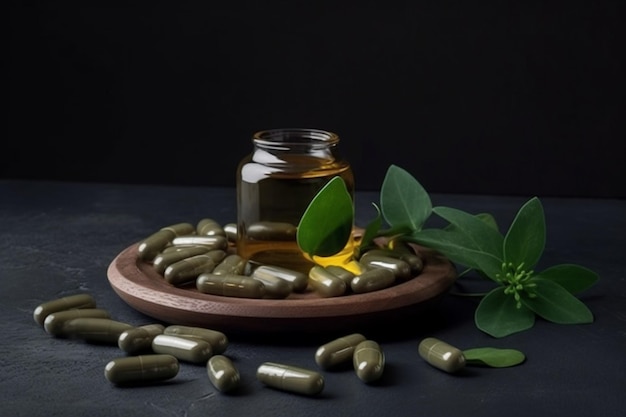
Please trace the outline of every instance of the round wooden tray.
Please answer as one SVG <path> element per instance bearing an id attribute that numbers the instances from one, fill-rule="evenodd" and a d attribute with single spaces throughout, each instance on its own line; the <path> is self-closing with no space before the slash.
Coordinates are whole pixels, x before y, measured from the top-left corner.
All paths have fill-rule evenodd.
<path id="1" fill-rule="evenodd" d="M 338 297 L 322 298 L 311 291 L 299 294 L 294 293 L 285 299 L 253 299 L 216 296 L 199 292 L 193 284 L 183 287 L 176 287 L 170 284 L 148 263 L 138 259 L 138 242 L 123 250 L 109 265 L 107 273 L 110 284 L 116 293 L 130 306 L 147 315 L 167 323 L 196 326 L 231 332 L 299 332 L 310 333 L 340 331 L 355 331 L 383 324 L 388 326 L 391 320 L 401 320 L 423 311 L 448 291 L 457 278 L 456 270 L 448 259 L 425 248 L 415 247 L 424 260 L 424 269 L 419 275 L 407 281 L 382 290 L 360 294 L 350 294 Z"/>

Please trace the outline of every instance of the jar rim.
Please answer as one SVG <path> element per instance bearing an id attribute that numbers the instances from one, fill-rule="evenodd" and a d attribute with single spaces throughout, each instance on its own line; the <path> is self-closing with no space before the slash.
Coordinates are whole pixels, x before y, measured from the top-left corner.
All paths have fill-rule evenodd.
<path id="1" fill-rule="evenodd" d="M 310 128 L 277 128 L 273 129 L 260 130 L 254 133 L 252 138 L 255 144 L 263 146 L 287 145 L 309 145 L 314 146 L 317 144 L 325 146 L 335 145 L 339 141 L 339 137 L 336 133 L 326 130 Z"/>

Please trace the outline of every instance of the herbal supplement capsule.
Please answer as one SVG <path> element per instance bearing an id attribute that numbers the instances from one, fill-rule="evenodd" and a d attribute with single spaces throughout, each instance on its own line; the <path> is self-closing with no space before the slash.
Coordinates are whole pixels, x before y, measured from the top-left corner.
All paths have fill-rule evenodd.
<path id="1" fill-rule="evenodd" d="M 263 222 L 257 222 L 249 225 L 247 231 L 248 237 L 252 239 L 263 240 L 270 240 L 291 241 L 296 239 L 297 230 L 297 226 L 290 223 L 282 222 L 273 222 L 265 221 Z"/>
<path id="2" fill-rule="evenodd" d="M 240 382 L 240 376 L 239 372 L 230 359 L 223 355 L 214 355 L 207 361 L 207 373 L 212 384 L 221 392 L 228 392 L 238 387 Z"/>
<path id="3" fill-rule="evenodd" d="M 341 363 L 351 360 L 354 352 L 357 345 L 367 339 L 361 333 L 354 333 L 349 335 L 337 338 L 319 347 L 315 354 L 315 360 L 318 365 L 323 368 L 326 369 L 333 367 Z"/>
<path id="4" fill-rule="evenodd" d="M 120 349 L 129 354 L 134 354 L 151 350 L 151 343 L 155 336 L 164 332 L 164 326 L 160 324 L 151 324 L 147 325 L 141 326 L 126 330 L 119 335 L 117 343 Z"/>
<path id="5" fill-rule="evenodd" d="M 211 249 L 227 249 L 228 243 L 226 237 L 217 235 L 213 236 L 207 236 L 188 235 L 184 236 L 180 236 L 176 237 L 172 240 L 172 245 L 201 245 L 209 247 Z"/>
<path id="6" fill-rule="evenodd" d="M 359 275 L 354 277 L 350 283 L 350 286 L 353 292 L 358 293 L 364 293 L 378 290 L 386 288 L 390 286 L 395 282 L 396 278 L 395 274 L 391 270 L 382 268 L 374 268 L 369 270 L 368 270 Z"/>
<path id="7" fill-rule="evenodd" d="M 265 362 L 258 367 L 256 375 L 258 380 L 271 387 L 281 390 L 307 395 L 315 395 L 321 392 L 324 387 L 324 379 L 322 375 L 315 371 L 299 367 L 270 362 Z"/>
<path id="8" fill-rule="evenodd" d="M 449 373 L 453 373 L 465 367 L 466 361 L 462 351 L 438 339 L 429 337 L 422 340 L 418 347 L 419 355 L 427 362 L 431 365 L 444 371 Z"/>
<path id="9" fill-rule="evenodd" d="M 353 272 L 340 266 L 334 265 L 329 265 L 324 268 L 329 272 L 335 275 L 339 278 L 347 284 L 345 285 L 350 285 L 351 280 L 356 276 Z"/>
<path id="10" fill-rule="evenodd" d="M 220 236 L 227 236 L 222 226 L 218 222 L 213 219 L 209 218 L 204 218 L 199 221 L 196 227 L 196 232 L 198 235 L 211 236 L 219 235 Z"/>
<path id="11" fill-rule="evenodd" d="M 372 340 L 364 340 L 358 344 L 355 348 L 353 356 L 353 365 L 358 378 L 367 383 L 373 382 L 379 379 L 383 374 L 385 363 L 385 356 L 379 344 Z"/>
<path id="12" fill-rule="evenodd" d="M 367 267 L 374 268 L 384 268 L 392 271 L 397 279 L 403 280 L 407 280 L 412 278 L 411 266 L 405 261 L 388 256 L 368 255 L 367 252 L 360 258 L 360 262 Z"/>
<path id="13" fill-rule="evenodd" d="M 404 249 L 373 249 L 369 250 L 362 255 L 362 258 L 366 256 L 386 256 L 395 258 L 404 261 L 408 263 L 410 267 L 412 276 L 418 275 L 422 271 L 423 267 L 423 261 L 421 257 L 415 253 L 410 251 L 410 249 L 404 246 L 400 246 Z"/>
<path id="14" fill-rule="evenodd" d="M 315 264 L 309 271 L 309 284 L 321 297 L 334 297 L 342 295 L 346 292 L 347 287 L 346 283 L 335 275 L 329 272 L 323 267 Z"/>
<path id="15" fill-rule="evenodd" d="M 161 229 L 141 241 L 138 247 L 138 258 L 145 261 L 152 261 L 156 255 L 162 251 L 166 246 L 172 242 L 176 235 L 172 230 L 166 229 Z"/>
<path id="16" fill-rule="evenodd" d="M 88 318 L 84 317 L 71 319 L 66 321 L 63 326 L 63 334 L 68 337 L 76 338 L 95 343 L 116 344 L 121 334 L 125 331 L 134 328 L 132 325 L 107 318 Z"/>
<path id="17" fill-rule="evenodd" d="M 185 338 L 172 335 L 161 334 L 154 337 L 152 341 L 152 349 L 155 353 L 168 354 L 172 355 L 178 359 L 183 361 L 195 363 L 205 363 L 213 354 L 211 345 L 206 341 L 199 339 L 193 340 L 189 338 Z"/>
<path id="18" fill-rule="evenodd" d="M 76 294 L 48 301 L 41 304 L 34 309 L 33 315 L 34 321 L 43 327 L 45 319 L 48 315 L 59 311 L 74 309 L 89 308 L 96 308 L 96 301 L 90 294 Z"/>
<path id="19" fill-rule="evenodd" d="M 209 251 L 209 248 L 202 246 L 192 246 L 183 248 L 179 250 L 173 251 L 163 252 L 157 255 L 153 260 L 153 266 L 159 274 L 163 274 L 166 268 L 170 265 L 181 260 L 197 255 L 203 254 Z"/>
<path id="20" fill-rule="evenodd" d="M 200 292 L 208 294 L 232 297 L 247 298 L 262 298 L 265 294 L 265 288 L 262 282 L 248 276 L 238 275 L 216 275 L 209 273 L 202 273 L 196 280 L 196 287 Z"/>
<path id="21" fill-rule="evenodd" d="M 195 232 L 195 227 L 191 223 L 185 222 L 181 222 L 164 227 L 159 230 L 169 230 L 173 232 L 176 236 L 180 236 L 192 234 Z"/>
<path id="22" fill-rule="evenodd" d="M 114 384 L 118 385 L 147 382 L 163 381 L 175 377 L 179 371 L 179 362 L 177 358 L 168 354 L 148 354 L 144 355 L 117 358 L 110 361 L 105 367 L 104 373 L 107 380 Z"/>
<path id="23" fill-rule="evenodd" d="M 228 223 L 223 226 L 223 229 L 228 240 L 230 242 L 236 243 L 237 237 L 237 224 L 235 223 Z"/>
<path id="24" fill-rule="evenodd" d="M 269 277 L 277 277 L 291 283 L 293 292 L 301 292 L 307 289 L 308 283 L 308 277 L 305 273 L 287 268 L 271 265 L 262 265 L 253 270 L 251 276 L 262 281 L 263 281 Z"/>
<path id="25" fill-rule="evenodd" d="M 293 291 L 293 286 L 291 282 L 281 278 L 277 276 L 265 273 L 254 274 L 254 271 L 251 275 L 252 278 L 258 280 L 262 282 L 265 288 L 265 297 L 269 298 L 280 299 L 288 297 Z"/>
<path id="26" fill-rule="evenodd" d="M 236 254 L 230 254 L 225 257 L 221 262 L 216 265 L 212 272 L 213 274 L 218 275 L 230 274 L 239 275 L 243 275 L 246 269 L 247 264 L 247 260 L 240 256 Z"/>
<path id="27" fill-rule="evenodd" d="M 44 322 L 44 328 L 46 332 L 54 336 L 64 337 L 64 323 L 69 320 L 82 317 L 93 318 L 110 318 L 110 314 L 106 310 L 97 308 L 87 308 L 85 309 L 75 309 L 56 312 L 48 315 Z"/>
<path id="28" fill-rule="evenodd" d="M 227 336 L 223 333 L 219 331 L 200 327 L 179 325 L 169 325 L 164 330 L 164 334 L 180 336 L 189 336 L 196 337 L 208 342 L 212 347 L 213 354 L 222 354 L 226 349 L 229 342 Z"/>
<path id="29" fill-rule="evenodd" d="M 181 285 L 194 280 L 202 273 L 210 272 L 215 268 L 216 264 L 211 258 L 205 254 L 200 254 L 176 262 L 168 266 L 165 270 L 163 275 L 166 281 L 174 286 Z"/>

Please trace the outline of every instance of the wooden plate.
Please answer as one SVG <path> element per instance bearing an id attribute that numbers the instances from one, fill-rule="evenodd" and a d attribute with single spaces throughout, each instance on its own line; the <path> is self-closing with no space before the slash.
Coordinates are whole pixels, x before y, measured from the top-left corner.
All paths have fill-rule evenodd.
<path id="1" fill-rule="evenodd" d="M 231 332 L 259 332 L 263 333 L 301 332 L 308 333 L 346 331 L 356 331 L 384 324 L 389 325 L 391 320 L 403 320 L 425 310 L 447 292 L 457 278 L 456 270 L 448 259 L 425 248 L 415 247 L 424 260 L 424 268 L 421 274 L 407 281 L 382 290 L 361 294 L 351 294 L 330 298 L 321 298 L 313 292 L 291 295 L 285 299 L 251 299 L 217 296 L 198 292 L 193 284 L 185 287 L 176 287 L 168 283 L 150 264 L 138 259 L 138 242 L 122 251 L 109 265 L 107 273 L 110 284 L 116 293 L 130 306 L 147 315 L 167 323 L 196 326 Z"/>

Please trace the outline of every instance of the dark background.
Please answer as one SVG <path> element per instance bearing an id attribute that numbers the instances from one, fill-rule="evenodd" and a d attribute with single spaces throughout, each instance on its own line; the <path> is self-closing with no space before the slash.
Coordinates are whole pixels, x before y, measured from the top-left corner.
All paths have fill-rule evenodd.
<path id="1" fill-rule="evenodd" d="M 250 136 L 257 130 L 282 127 L 311 127 L 336 131 L 341 137 L 341 152 L 354 168 L 357 190 L 378 190 L 389 165 L 396 164 L 410 171 L 429 192 L 452 193 L 626 198 L 625 169 L 623 22 L 620 1 L 573 1 L 566 2 L 362 1 L 311 2 L 288 1 L 256 2 L 164 1 L 132 2 L 131 6 L 113 7 L 104 2 L 11 2 L 9 18 L 8 122 L 0 178 L 196 185 L 234 186 L 236 165 L 251 149 Z"/>

